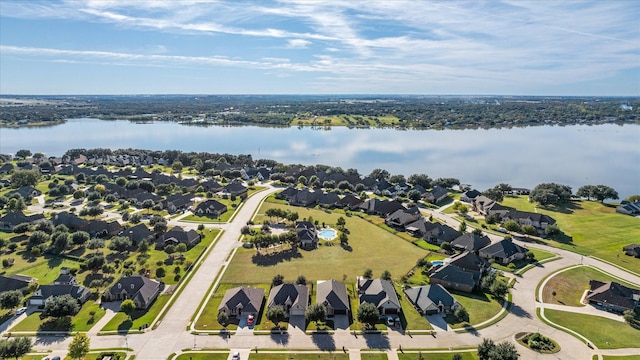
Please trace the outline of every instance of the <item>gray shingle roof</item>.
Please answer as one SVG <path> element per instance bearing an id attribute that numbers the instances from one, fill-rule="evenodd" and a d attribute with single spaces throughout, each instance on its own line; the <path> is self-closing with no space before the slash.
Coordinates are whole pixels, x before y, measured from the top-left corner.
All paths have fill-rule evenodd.
<path id="1" fill-rule="evenodd" d="M 378 307 L 388 301 L 394 304 L 400 309 L 400 303 L 394 288 L 390 281 L 379 279 L 374 279 L 358 278 L 358 290 L 360 294 L 360 303 L 366 302 L 371 303 Z"/>
<path id="2" fill-rule="evenodd" d="M 328 303 L 333 309 L 340 310 L 350 310 L 350 305 L 345 284 L 332 279 L 325 281 L 318 281 L 316 291 L 316 303 L 321 304 Z"/>
<path id="3" fill-rule="evenodd" d="M 259 312 L 264 298 L 265 289 L 259 288 L 255 288 L 242 286 L 231 289 L 226 292 L 219 306 L 218 311 L 226 309 L 232 309 L 240 307 L 243 309 L 243 312 Z"/>
<path id="4" fill-rule="evenodd" d="M 425 312 L 429 309 L 437 306 L 441 304 L 449 308 L 457 302 L 453 296 L 443 287 L 439 284 L 434 284 L 436 285 L 423 286 L 406 289 L 404 291 L 410 301 L 423 312 Z"/>

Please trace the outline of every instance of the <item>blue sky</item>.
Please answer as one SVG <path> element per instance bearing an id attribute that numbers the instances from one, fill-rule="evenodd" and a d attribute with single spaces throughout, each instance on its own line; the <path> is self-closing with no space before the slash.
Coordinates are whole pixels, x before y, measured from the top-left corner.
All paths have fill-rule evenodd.
<path id="1" fill-rule="evenodd" d="M 640 96 L 640 1 L 469 1 L 265 1 L 95 0 L 49 1 L 1 0 L 0 5 L 0 94 L 161 94 L 168 93 L 221 94 L 470 94 Z"/>

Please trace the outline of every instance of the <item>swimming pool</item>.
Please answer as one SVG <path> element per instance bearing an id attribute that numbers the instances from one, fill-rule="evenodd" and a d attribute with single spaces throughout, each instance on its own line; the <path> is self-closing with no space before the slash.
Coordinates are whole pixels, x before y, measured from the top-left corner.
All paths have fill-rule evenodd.
<path id="1" fill-rule="evenodd" d="M 432 266 L 442 266 L 444 262 L 441 260 L 433 260 L 435 261 L 431 261 Z"/>
<path id="2" fill-rule="evenodd" d="M 318 236 L 320 239 L 327 240 L 332 240 L 336 238 L 337 236 L 337 231 L 331 228 L 324 228 L 318 232 Z"/>

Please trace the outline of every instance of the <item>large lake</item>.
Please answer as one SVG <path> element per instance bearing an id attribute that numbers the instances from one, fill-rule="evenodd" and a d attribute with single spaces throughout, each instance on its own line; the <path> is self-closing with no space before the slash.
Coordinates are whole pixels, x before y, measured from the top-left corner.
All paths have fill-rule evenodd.
<path id="1" fill-rule="evenodd" d="M 176 149 L 186 151 L 251 154 L 254 159 L 269 158 L 283 163 L 320 164 L 358 169 L 361 174 L 368 174 L 373 168 L 383 168 L 394 174 L 425 173 L 432 177 L 455 177 L 482 191 L 502 181 L 518 187 L 532 187 L 541 182 L 556 182 L 572 186 L 574 191 L 583 184 L 604 184 L 614 187 L 622 198 L 634 194 L 640 194 L 640 125 L 608 125 L 553 127 L 549 126 L 503 129 L 441 130 L 350 129 L 336 126 L 330 130 L 315 130 L 310 128 L 228 127 L 204 127 L 186 126 L 170 122 L 140 124 L 127 121 L 105 121 L 93 119 L 73 119 L 60 126 L 39 128 L 0 129 L 0 153 L 14 153 L 20 149 L 29 149 L 33 152 L 42 152 L 49 156 L 60 156 L 69 148 L 132 148 L 158 150 Z"/>

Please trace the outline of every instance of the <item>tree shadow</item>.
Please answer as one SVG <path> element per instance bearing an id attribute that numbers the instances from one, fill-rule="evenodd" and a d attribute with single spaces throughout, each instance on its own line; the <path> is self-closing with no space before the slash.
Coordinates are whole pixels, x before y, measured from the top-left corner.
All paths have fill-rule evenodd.
<path id="1" fill-rule="evenodd" d="M 290 336 L 287 332 L 280 333 L 280 330 L 273 330 L 270 335 L 272 341 L 279 345 L 286 346 L 288 345 Z"/>
<path id="2" fill-rule="evenodd" d="M 335 351 L 336 347 L 335 344 L 335 340 L 332 335 L 319 333 L 315 333 L 311 335 L 313 343 L 320 349 L 324 351 Z"/>
<path id="3" fill-rule="evenodd" d="M 341 244 L 341 247 L 345 250 L 352 253 L 353 249 L 350 245 L 346 244 Z"/>
<path id="4" fill-rule="evenodd" d="M 66 338 L 65 337 L 55 336 L 36 336 L 34 343 L 33 342 L 34 346 L 43 345 L 50 346 L 50 345 L 63 342 Z"/>
<path id="5" fill-rule="evenodd" d="M 391 347 L 389 339 L 386 334 L 364 334 L 363 336 L 367 345 L 368 349 L 390 349 Z"/>
<path id="6" fill-rule="evenodd" d="M 518 317 L 522 317 L 531 319 L 532 317 L 532 315 L 527 311 L 518 305 L 512 303 L 510 312 L 514 315 Z"/>
<path id="7" fill-rule="evenodd" d="M 302 257 L 302 254 L 296 249 L 291 249 L 269 254 L 265 254 L 257 253 L 253 255 L 252 260 L 253 263 L 259 266 L 273 266 L 286 261 L 290 261 L 293 259 Z"/>

